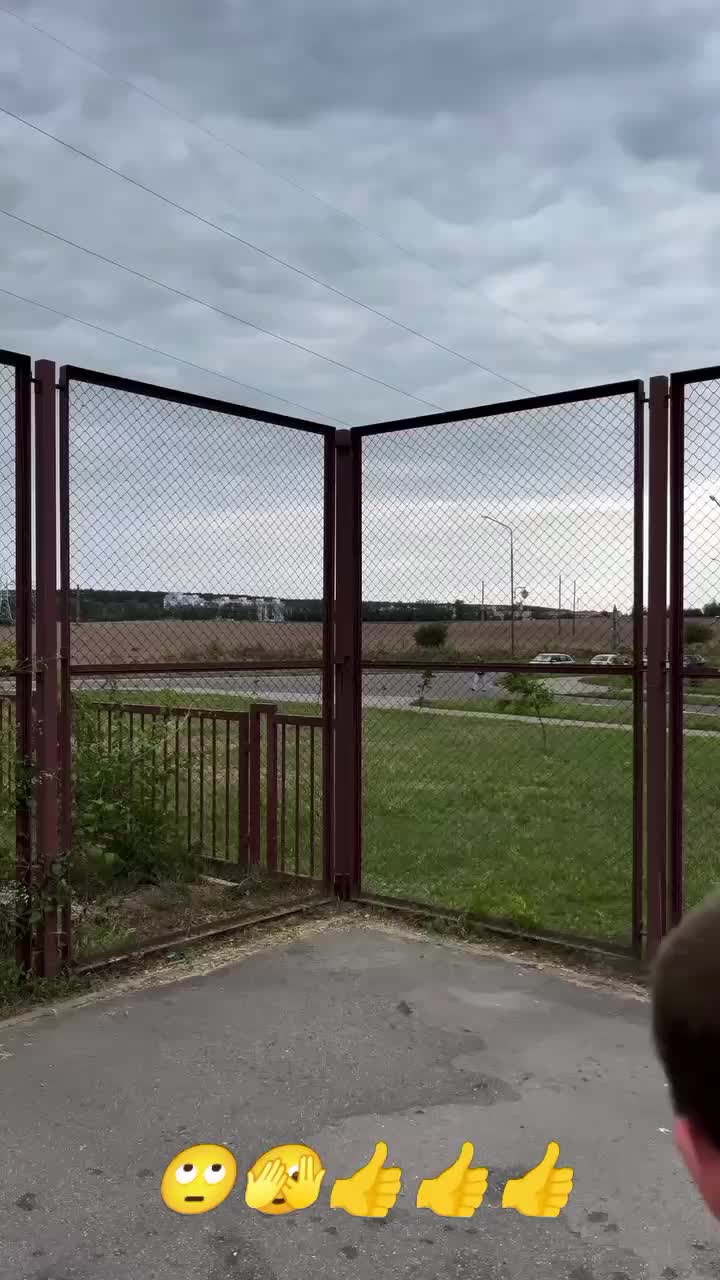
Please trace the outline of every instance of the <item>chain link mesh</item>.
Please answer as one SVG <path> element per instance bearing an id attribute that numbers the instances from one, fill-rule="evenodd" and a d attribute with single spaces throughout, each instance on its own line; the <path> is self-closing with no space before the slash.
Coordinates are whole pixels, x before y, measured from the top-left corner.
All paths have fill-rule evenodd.
<path id="1" fill-rule="evenodd" d="M 323 440 L 321 436 L 97 385 L 70 382 L 70 571 L 73 662 L 85 664 L 240 660 L 259 657 L 321 659 L 323 602 Z"/>
<path id="2" fill-rule="evenodd" d="M 366 891 L 479 914 L 523 926 L 628 944 L 632 933 L 633 802 L 633 728 L 632 675 L 589 675 L 533 676 L 532 659 L 586 662 L 604 653 L 619 665 L 633 658 L 635 475 L 635 396 L 631 393 L 365 437 L 363 444 L 363 652 L 365 659 L 402 658 L 424 664 L 414 671 L 364 671 L 364 887 Z M 437 670 L 437 663 L 487 663 L 516 660 L 518 673 Z"/>
<path id="3" fill-rule="evenodd" d="M 103 666 L 102 677 L 72 677 L 74 814 L 71 871 L 76 954 L 115 951 L 176 930 L 198 928 L 251 908 L 267 910 L 313 893 L 323 874 L 323 745 L 321 668 L 323 656 L 324 437 L 159 397 L 73 380 L 69 387 L 69 480 L 71 664 Z M 173 668 L 181 664 L 250 661 L 267 662 L 266 670 L 187 673 Z M 144 663 L 167 664 L 168 672 L 123 674 L 113 668 Z M 273 663 L 316 662 L 317 670 L 273 671 Z"/>
<path id="4" fill-rule="evenodd" d="M 456 660 L 527 660 L 545 650 L 587 659 L 600 652 L 629 652 L 632 644 L 634 472 L 634 396 L 628 394 L 369 436 L 363 440 L 363 649 L 366 657 L 431 655 Z"/>
<path id="5" fill-rule="evenodd" d="M 720 854 L 714 834 L 720 791 L 717 781 L 720 769 L 720 678 L 706 678 L 708 671 L 720 666 L 720 465 L 720 378 L 685 385 L 684 557 L 684 620 L 683 693 L 684 713 L 686 905 L 694 906 L 720 883 Z"/>

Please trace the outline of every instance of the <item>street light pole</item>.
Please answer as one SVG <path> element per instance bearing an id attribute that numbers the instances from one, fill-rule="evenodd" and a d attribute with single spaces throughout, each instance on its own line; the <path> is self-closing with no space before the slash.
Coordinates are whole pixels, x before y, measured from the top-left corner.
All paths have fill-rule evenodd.
<path id="1" fill-rule="evenodd" d="M 514 616 L 515 604 L 514 573 L 514 531 L 511 526 L 495 518 L 480 514 L 480 519 L 494 524 L 508 532 L 510 540 L 510 605 L 511 611 L 510 616 L 511 638 L 511 655 L 514 659 L 515 653 L 515 620 Z"/>

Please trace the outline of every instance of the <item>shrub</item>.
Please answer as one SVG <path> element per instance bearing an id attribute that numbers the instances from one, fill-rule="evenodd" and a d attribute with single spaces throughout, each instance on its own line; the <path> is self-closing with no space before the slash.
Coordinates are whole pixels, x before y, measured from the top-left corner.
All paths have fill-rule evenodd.
<path id="1" fill-rule="evenodd" d="M 448 633 L 448 629 L 447 625 L 440 623 L 429 623 L 419 626 L 414 633 L 414 640 L 417 647 L 424 648 L 442 648 L 446 642 Z"/>
<path id="2" fill-rule="evenodd" d="M 500 700 L 499 705 L 505 709 L 511 709 L 518 714 L 535 714 L 542 732 L 543 750 L 547 752 L 547 731 L 542 712 L 554 703 L 554 694 L 541 679 L 518 673 L 509 673 L 501 682 L 510 697 Z"/>
<path id="3" fill-rule="evenodd" d="M 97 716 L 91 705 L 78 705 L 75 716 L 73 847 L 71 877 L 75 891 L 87 896 L 107 890 L 120 881 L 126 888 L 169 880 L 186 881 L 196 878 L 199 870 L 199 849 L 187 847 L 186 833 L 163 804 L 163 792 L 173 795 L 175 720 L 171 729 L 160 723 L 141 730 L 136 724 L 131 743 L 126 726 L 123 735 L 116 731 L 109 745 L 105 720 Z M 170 734 L 165 751 L 165 733 Z"/>
<path id="4" fill-rule="evenodd" d="M 685 643 L 688 645 L 697 645 L 704 644 L 712 638 L 712 629 L 708 626 L 701 623 L 692 622 L 686 623 L 684 631 Z"/>

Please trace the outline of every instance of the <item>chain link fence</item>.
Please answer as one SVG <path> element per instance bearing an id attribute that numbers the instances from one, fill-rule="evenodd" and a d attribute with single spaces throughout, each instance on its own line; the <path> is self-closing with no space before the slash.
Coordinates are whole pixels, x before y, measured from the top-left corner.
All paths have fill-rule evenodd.
<path id="1" fill-rule="evenodd" d="M 676 919 L 684 907 L 692 907 L 720 883 L 720 857 L 713 834 L 720 795 L 718 772 L 720 758 L 720 518 L 720 369 L 673 377 L 672 462 L 676 470 L 671 482 L 671 540 L 676 559 L 670 570 L 675 587 L 670 646 L 671 690 L 671 801 L 671 913 Z"/>
<path id="2" fill-rule="evenodd" d="M 642 389 L 634 384 L 454 417 L 370 428 L 362 437 L 362 616 L 364 767 L 363 891 L 372 894 L 421 902 L 537 930 L 597 938 L 623 947 L 637 940 L 636 888 L 642 874 L 641 791 L 634 762 L 641 740 L 642 705 L 635 696 L 642 628 L 642 515 L 637 483 L 643 448 Z"/>
<path id="3" fill-rule="evenodd" d="M 61 484 L 61 528 L 66 529 L 61 598 L 65 655 L 63 695 L 72 712 L 70 826 L 67 837 L 77 956 L 132 947 L 172 932 L 195 931 L 241 913 L 289 906 L 323 890 L 327 872 L 326 840 L 328 699 L 327 606 L 327 434 L 321 427 L 71 369 L 61 378 L 61 434 L 65 484 Z"/>

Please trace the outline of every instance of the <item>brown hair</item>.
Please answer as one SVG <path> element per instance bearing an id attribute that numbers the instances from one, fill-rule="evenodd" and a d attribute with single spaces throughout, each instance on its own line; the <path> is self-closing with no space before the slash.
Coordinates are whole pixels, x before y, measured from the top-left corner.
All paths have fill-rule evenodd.
<path id="1" fill-rule="evenodd" d="M 720 895 L 715 895 L 686 916 L 663 942 L 656 961 L 653 989 L 653 1031 L 658 1054 L 667 1075 L 674 1107 L 677 1113 L 693 1121 L 720 1151 Z"/>

